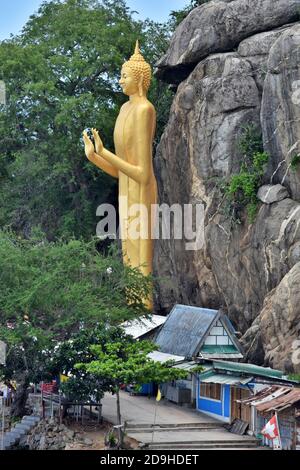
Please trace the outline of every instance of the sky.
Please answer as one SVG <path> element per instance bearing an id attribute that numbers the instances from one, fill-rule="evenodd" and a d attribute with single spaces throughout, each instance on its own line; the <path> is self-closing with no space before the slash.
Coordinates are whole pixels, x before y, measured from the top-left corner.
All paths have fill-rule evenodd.
<path id="1" fill-rule="evenodd" d="M 0 0 L 0 40 L 6 39 L 10 38 L 10 34 L 18 34 L 28 20 L 29 16 L 36 12 L 43 1 L 41 0 Z M 127 5 L 133 10 L 135 10 L 139 12 L 138 18 L 142 19 L 149 18 L 156 21 L 162 22 L 168 19 L 168 16 L 171 10 L 177 10 L 186 6 L 189 2 L 189 0 L 126 0 Z"/>

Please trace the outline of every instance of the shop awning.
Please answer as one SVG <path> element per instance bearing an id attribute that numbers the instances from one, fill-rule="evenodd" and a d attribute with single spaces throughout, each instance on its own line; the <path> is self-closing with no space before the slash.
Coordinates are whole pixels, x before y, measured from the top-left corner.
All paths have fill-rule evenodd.
<path id="1" fill-rule="evenodd" d="M 228 384 L 226 385 L 245 385 L 249 383 L 253 380 L 253 377 L 248 377 L 246 378 L 241 376 L 221 374 L 212 374 L 208 376 L 207 376 L 202 379 L 200 375 L 200 382 L 203 383 Z"/>

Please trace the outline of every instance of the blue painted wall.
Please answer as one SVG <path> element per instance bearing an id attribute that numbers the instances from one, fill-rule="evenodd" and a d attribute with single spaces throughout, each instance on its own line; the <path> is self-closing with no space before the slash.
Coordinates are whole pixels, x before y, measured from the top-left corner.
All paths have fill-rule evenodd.
<path id="1" fill-rule="evenodd" d="M 231 417 L 230 416 L 230 400 L 231 396 L 230 389 L 230 385 L 223 385 L 224 405 L 224 412 L 223 416 L 227 418 Z"/>
<path id="2" fill-rule="evenodd" d="M 200 382 L 198 379 L 197 408 L 200 411 L 205 412 L 224 418 L 230 418 L 230 385 L 222 385 L 221 396 L 221 400 L 215 400 L 200 396 Z"/>

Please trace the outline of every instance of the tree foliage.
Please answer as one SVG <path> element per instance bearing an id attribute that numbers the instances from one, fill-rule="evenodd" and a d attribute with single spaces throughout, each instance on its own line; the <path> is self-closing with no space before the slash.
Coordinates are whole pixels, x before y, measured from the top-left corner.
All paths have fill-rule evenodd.
<path id="1" fill-rule="evenodd" d="M 225 186 L 225 192 L 229 205 L 229 209 L 232 215 L 233 219 L 239 222 L 244 209 L 246 208 L 250 223 L 254 221 L 257 211 L 259 202 L 257 196 L 257 192 L 262 181 L 269 155 L 263 149 L 262 137 L 260 131 L 254 125 L 250 124 L 243 127 L 241 137 L 239 141 L 239 148 L 243 156 L 241 167 L 239 173 L 232 175 L 229 182 Z"/>
<path id="2" fill-rule="evenodd" d="M 0 377 L 6 381 L 16 381 L 20 387 L 20 399 L 24 405 L 17 407 L 16 415 L 23 414 L 27 387 L 30 382 L 35 383 L 50 376 L 53 366 L 51 358 L 55 347 L 58 343 L 67 340 L 72 332 L 76 332 L 83 326 L 92 331 L 101 322 L 119 323 L 146 313 L 142 301 L 150 292 L 150 279 L 143 276 L 140 271 L 124 266 L 114 247 L 111 247 L 107 255 L 100 255 L 97 250 L 96 241 L 86 242 L 75 240 L 51 243 L 39 238 L 37 234 L 35 239 L 24 240 L 10 232 L 0 232 L 0 258 L 1 262 L 0 277 L 0 339 L 6 343 L 8 348 L 6 366 L 0 368 Z"/>
<path id="3" fill-rule="evenodd" d="M 97 358 L 88 363 L 79 363 L 74 366 L 79 370 L 83 371 L 110 383 L 112 391 L 117 394 L 117 409 L 118 423 L 121 424 L 121 414 L 120 397 L 119 393 L 122 386 L 127 385 L 133 385 L 138 389 L 144 384 L 152 382 L 163 383 L 178 379 L 183 379 L 187 377 L 188 373 L 180 369 L 172 368 L 172 360 L 165 363 L 156 362 L 147 355 L 152 352 L 158 349 L 154 343 L 147 341 L 134 341 L 129 337 L 125 338 L 123 337 L 116 341 L 91 346 L 91 351 Z"/>
<path id="4" fill-rule="evenodd" d="M 186 378 L 188 372 L 177 369 L 171 368 L 172 361 L 162 364 L 149 358 L 148 354 L 158 349 L 156 345 L 148 341 L 124 341 L 124 337 L 122 340 L 111 342 L 104 345 L 98 344 L 91 347 L 91 350 L 98 358 L 87 364 L 83 363 L 77 364 L 77 368 L 87 371 L 92 374 L 110 380 L 114 391 L 118 391 L 122 385 L 126 385 L 133 384 L 137 386 L 154 381 L 158 383 L 162 383 L 167 382 L 181 378 Z"/>
<path id="5" fill-rule="evenodd" d="M 113 384 L 109 378 L 96 375 L 82 369 L 80 370 L 75 366 L 79 362 L 85 364 L 97 359 L 96 354 L 92 351 L 92 346 L 100 345 L 103 350 L 106 350 L 106 345 L 111 343 L 120 342 L 132 343 L 134 341 L 132 337 L 127 336 L 122 328 L 115 326 L 108 326 L 108 324 L 101 323 L 92 328 L 83 327 L 78 331 L 71 335 L 69 339 L 56 345 L 52 357 L 52 372 L 57 375 L 62 374 L 69 377 L 67 381 L 63 382 L 60 387 L 67 399 L 73 401 L 95 401 L 99 402 L 103 396 L 104 392 L 113 391 Z"/>
<path id="6" fill-rule="evenodd" d="M 139 37 L 145 58 L 153 65 L 167 47 L 169 35 L 168 27 L 148 20 L 144 22 L 134 20 L 124 0 L 53 0 L 42 4 L 37 14 L 31 17 L 20 35 L 0 43 L 0 79 L 5 80 L 7 91 L 7 104 L 0 111 L 0 226 L 9 226 L 30 238 L 33 226 L 41 225 L 49 240 L 73 236 L 89 237 L 91 233 L 95 233 L 95 219 L 96 207 L 104 201 L 116 203 L 116 184 L 113 179 L 94 167 L 85 159 L 81 136 L 82 130 L 87 127 L 95 127 L 99 129 L 107 148 L 113 148 L 113 128 L 120 107 L 127 98 L 122 93 L 118 83 L 121 66 L 133 53 L 135 41 Z M 158 122 L 158 139 L 166 120 L 171 96 L 165 85 L 160 84 L 154 79 L 149 98 L 159 107 Z"/>
<path id="7" fill-rule="evenodd" d="M 30 321 L 33 326 L 64 334 L 76 327 L 83 321 L 91 325 L 102 319 L 108 318 L 113 322 L 121 321 L 146 313 L 141 300 L 148 296 L 150 288 L 150 279 L 142 275 L 138 269 L 134 269 L 124 266 L 115 248 L 111 248 L 107 256 L 101 255 L 97 252 L 97 241 L 93 240 L 89 243 L 78 240 L 70 240 L 69 242 L 51 243 L 44 240 L 38 241 L 20 239 L 10 232 L 0 232 L 0 256 L 1 262 L 0 281 L 1 285 L 0 296 L 0 303 L 1 321 L 16 321 L 25 315 L 29 316 Z"/>

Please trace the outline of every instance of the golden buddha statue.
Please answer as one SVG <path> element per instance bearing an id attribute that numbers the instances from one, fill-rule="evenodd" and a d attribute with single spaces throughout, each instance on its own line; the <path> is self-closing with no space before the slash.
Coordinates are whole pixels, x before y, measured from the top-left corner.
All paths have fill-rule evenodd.
<path id="1" fill-rule="evenodd" d="M 93 129 L 95 147 L 85 131 L 83 135 L 86 156 L 89 160 L 102 170 L 114 177 L 119 179 L 119 202 L 120 230 L 124 263 L 139 269 L 145 275 L 152 273 L 153 245 L 151 234 L 154 218 L 152 207 L 157 201 L 157 185 L 153 169 L 152 148 L 156 125 L 156 114 L 154 106 L 146 99 L 151 80 L 151 68 L 142 55 L 137 40 L 134 55 L 122 66 L 120 84 L 124 92 L 130 99 L 122 106 L 116 122 L 114 134 L 115 154 L 105 148 L 96 129 Z M 150 310 L 152 306 L 152 295 L 144 302 Z"/>

